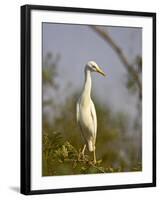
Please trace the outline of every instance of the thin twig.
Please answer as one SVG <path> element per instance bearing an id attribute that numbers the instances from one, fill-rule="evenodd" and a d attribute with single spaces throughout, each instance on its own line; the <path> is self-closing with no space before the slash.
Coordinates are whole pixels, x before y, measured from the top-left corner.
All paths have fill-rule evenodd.
<path id="1" fill-rule="evenodd" d="M 103 173 L 105 173 L 105 171 L 99 168 L 92 163 L 90 161 L 90 163 L 92 166 L 93 167 L 98 170 L 102 172 Z"/>
<path id="2" fill-rule="evenodd" d="M 94 165 L 96 164 L 94 164 L 87 159 L 86 158 L 80 159 L 79 154 L 78 157 L 78 161 L 81 162 L 85 162 L 89 163 L 92 167 L 98 170 L 103 173 L 105 173 L 105 171 L 101 169 L 96 166 Z"/>

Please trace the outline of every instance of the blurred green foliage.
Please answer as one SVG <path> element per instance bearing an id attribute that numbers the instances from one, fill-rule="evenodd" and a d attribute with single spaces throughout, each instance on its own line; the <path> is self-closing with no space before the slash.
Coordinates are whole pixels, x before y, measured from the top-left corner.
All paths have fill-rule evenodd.
<path id="1" fill-rule="evenodd" d="M 78 149 L 78 150 L 67 141 L 64 141 L 63 136 L 62 138 L 60 133 L 53 132 L 55 133 L 49 133 L 51 134 L 45 133 L 43 135 L 43 176 L 64 175 L 82 174 L 99 173 L 104 173 L 121 172 L 126 171 L 123 164 L 120 165 L 116 167 L 114 167 L 111 165 L 105 165 L 103 161 L 103 159 L 99 159 L 95 165 L 90 158 L 91 157 L 87 154 L 83 157 L 81 152 L 82 148 Z M 127 171 L 140 171 L 141 169 L 141 163 L 139 162 L 129 170 Z M 113 155 L 114 154 L 109 155 L 112 157 Z"/>
<path id="2" fill-rule="evenodd" d="M 43 129 L 42 138 L 43 144 L 42 167 L 43 165 L 42 174 L 43 176 L 66 175 L 76 174 L 105 173 L 133 171 L 142 171 L 142 166 L 141 159 L 142 161 L 141 138 L 141 126 L 139 125 L 129 129 L 129 118 L 126 113 L 113 113 L 112 108 L 103 104 L 95 97 L 93 97 L 96 109 L 98 124 L 96 147 L 97 165 L 92 163 L 93 155 L 86 150 L 84 158 L 81 153 L 83 144 L 83 139 L 76 121 L 76 105 L 80 92 L 74 92 L 66 98 L 65 102 L 61 105 L 57 104 L 57 101 L 49 95 L 51 92 L 55 93 L 58 89 L 58 85 L 56 82 L 56 77 L 58 76 L 57 69 L 57 62 L 51 62 L 55 59 L 50 54 L 49 58 L 44 59 L 42 77 L 43 77 Z M 48 117 L 50 111 L 54 112 L 54 116 L 50 121 Z M 134 137 L 134 132 L 139 133 L 138 137 Z M 48 111 L 46 111 L 46 107 L 48 107 Z M 56 111 L 58 106 L 58 112 Z"/>

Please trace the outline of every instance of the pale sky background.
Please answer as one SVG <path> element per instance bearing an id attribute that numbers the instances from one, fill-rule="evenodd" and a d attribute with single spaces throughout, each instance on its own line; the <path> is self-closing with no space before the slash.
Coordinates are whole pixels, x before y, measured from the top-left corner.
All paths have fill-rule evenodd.
<path id="1" fill-rule="evenodd" d="M 43 56 L 45 56 L 48 52 L 54 54 L 60 54 L 61 58 L 58 64 L 58 77 L 57 81 L 60 86 L 60 91 L 57 95 L 56 99 L 65 101 L 65 96 L 76 90 L 82 88 L 84 79 L 84 69 L 85 65 L 88 61 L 93 60 L 104 70 L 107 75 L 105 78 L 97 73 L 92 74 L 92 94 L 96 95 L 103 103 L 108 105 L 112 107 L 115 112 L 120 111 L 128 113 L 131 117 L 135 115 L 135 99 L 128 91 L 125 86 L 127 75 L 123 65 L 119 59 L 117 55 L 112 49 L 109 44 L 105 42 L 102 38 L 87 25 L 58 24 L 50 23 L 43 23 Z M 142 55 L 142 28 L 114 27 L 102 27 L 107 30 L 115 42 L 121 47 L 124 52 L 128 57 L 130 62 L 133 62 L 137 55 Z M 68 83 L 70 83 L 71 88 L 67 89 L 67 87 Z"/>

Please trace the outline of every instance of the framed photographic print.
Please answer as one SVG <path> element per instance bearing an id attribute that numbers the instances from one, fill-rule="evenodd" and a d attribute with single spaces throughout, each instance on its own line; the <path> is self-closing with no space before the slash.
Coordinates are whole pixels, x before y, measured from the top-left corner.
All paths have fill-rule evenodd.
<path id="1" fill-rule="evenodd" d="M 36 194 L 83 191 L 129 188 L 146 187 L 156 186 L 156 13 L 125 11 L 105 10 L 82 8 L 60 7 L 32 5 L 23 5 L 21 9 L 21 194 Z"/>

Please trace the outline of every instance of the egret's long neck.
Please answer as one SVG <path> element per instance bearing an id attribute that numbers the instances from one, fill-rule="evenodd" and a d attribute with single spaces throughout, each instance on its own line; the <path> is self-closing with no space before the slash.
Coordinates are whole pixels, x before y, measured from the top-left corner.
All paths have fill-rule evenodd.
<path id="1" fill-rule="evenodd" d="M 91 73 L 89 69 L 85 68 L 85 80 L 83 89 L 82 96 L 84 99 L 90 99 L 91 91 L 91 84 L 92 86 L 91 77 Z"/>

